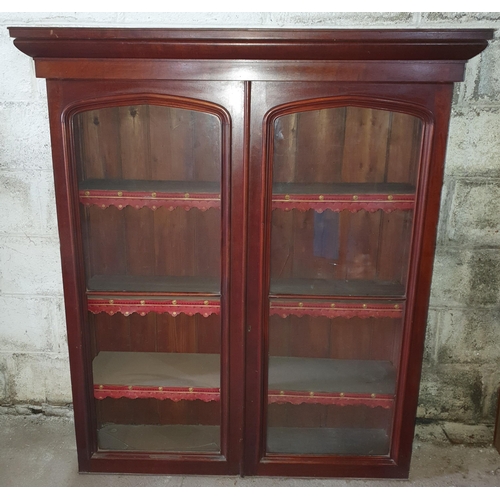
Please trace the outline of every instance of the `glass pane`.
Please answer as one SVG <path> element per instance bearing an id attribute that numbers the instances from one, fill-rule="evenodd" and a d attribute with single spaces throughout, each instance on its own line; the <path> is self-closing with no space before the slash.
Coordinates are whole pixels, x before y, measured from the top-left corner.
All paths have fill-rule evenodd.
<path id="1" fill-rule="evenodd" d="M 150 313 L 144 316 L 133 314 L 127 317 L 121 314 L 110 315 L 103 313 L 93 315 L 89 313 L 93 331 L 93 349 L 96 354 L 93 361 L 94 394 L 97 401 L 98 444 L 100 449 L 193 452 L 220 452 L 220 318 L 217 314 L 207 317 L 179 315 L 174 318 L 167 314 Z"/>
<path id="2" fill-rule="evenodd" d="M 418 170 L 422 138 L 422 122 L 418 118 L 400 113 L 359 107 L 341 107 L 283 115 L 273 122 L 272 193 L 269 318 L 267 371 L 267 452 L 286 454 L 341 455 L 387 455 L 390 450 L 401 346 L 402 330 Z"/>
<path id="3" fill-rule="evenodd" d="M 422 124 L 420 119 L 407 114 L 360 107 L 340 107 L 282 115 L 274 121 L 273 168 L 273 190 L 280 190 L 282 184 L 300 184 L 296 188 L 307 190 L 317 188 L 320 195 L 324 184 L 336 185 L 329 187 L 335 192 L 347 191 L 354 188 L 348 184 L 365 183 L 369 186 L 356 186 L 355 189 L 381 190 L 386 186 L 372 186 L 378 184 L 396 186 L 412 192 L 415 186 L 419 161 Z"/>
<path id="4" fill-rule="evenodd" d="M 362 210 L 352 213 L 346 209 L 339 213 L 329 210 L 319 213 L 314 210 L 293 209 L 288 211 L 277 209 L 272 212 L 271 241 L 271 294 L 366 296 L 404 296 L 405 290 L 413 216 L 412 211 L 394 211 L 389 213 L 379 210 L 372 212 Z"/>
<path id="5" fill-rule="evenodd" d="M 356 295 L 404 295 L 406 280 L 422 129 L 421 119 L 406 114 L 366 108 L 342 107 L 283 115 L 274 121 L 271 248 L 271 294 Z M 395 259 L 393 248 L 399 249 Z"/>
<path id="6" fill-rule="evenodd" d="M 73 121 L 76 167 L 78 175 L 91 349 L 98 446 L 101 450 L 178 452 L 183 453 L 220 453 L 221 449 L 221 333 L 220 312 L 221 268 L 221 186 L 222 164 L 221 122 L 215 115 L 166 106 L 134 105 L 98 109 L 77 114 Z"/>
<path id="7" fill-rule="evenodd" d="M 401 338 L 402 317 L 359 318 L 310 316 L 309 303 L 303 303 L 306 315 L 301 317 L 291 315 L 284 318 L 271 314 L 269 328 L 267 451 L 273 453 L 301 454 L 380 455 L 386 455 L 389 451 Z"/>
<path id="8" fill-rule="evenodd" d="M 385 455 L 389 454 L 390 438 L 389 434 L 393 415 L 392 410 L 377 408 L 371 409 L 362 405 L 354 406 L 322 405 L 295 405 L 287 403 L 279 405 L 270 405 L 268 411 L 267 452 L 284 454 L 333 455 Z"/>
<path id="9" fill-rule="evenodd" d="M 220 293 L 220 238 L 214 238 L 213 234 L 220 234 L 221 220 L 220 202 L 221 196 L 221 122 L 216 116 L 205 113 L 161 106 L 140 105 L 98 109 L 81 113 L 74 117 L 76 159 L 81 201 L 84 206 L 82 214 L 87 281 L 88 290 Z"/>

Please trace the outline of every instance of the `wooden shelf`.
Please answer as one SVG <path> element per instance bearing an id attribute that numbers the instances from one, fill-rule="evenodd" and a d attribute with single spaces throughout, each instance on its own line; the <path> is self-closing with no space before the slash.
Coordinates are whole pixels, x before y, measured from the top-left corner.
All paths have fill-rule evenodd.
<path id="1" fill-rule="evenodd" d="M 145 398 L 180 400 L 191 400 L 216 401 L 220 400 L 220 356 L 216 354 L 129 352 L 121 352 L 101 351 L 93 361 L 94 395 L 97 399 L 126 397 L 130 399 Z"/>
<path id="2" fill-rule="evenodd" d="M 273 185 L 272 208 L 288 210 L 292 209 L 321 211 L 328 210 L 338 211 L 345 210 L 355 211 L 364 210 L 371 211 L 382 210 L 389 212 L 395 210 L 412 210 L 415 202 L 415 187 L 409 184 L 383 183 L 294 184 L 278 183 Z M 114 206 L 120 209 L 129 206 L 139 209 L 145 207 L 155 210 L 161 207 L 172 209 L 180 207 L 185 209 L 196 208 L 203 210 L 210 208 L 220 208 L 220 184 L 211 182 L 128 180 L 89 179 L 81 182 L 79 188 L 80 202 L 85 205 L 94 205 L 104 208 Z"/>
<path id="3" fill-rule="evenodd" d="M 301 317 L 306 316 L 336 318 L 337 317 L 348 318 L 359 317 L 364 318 L 377 317 L 381 318 L 385 317 L 398 318 L 403 316 L 404 302 L 389 302 L 377 303 L 370 301 L 356 301 L 342 302 L 344 301 L 331 302 L 307 300 L 302 301 L 294 300 L 270 300 L 270 315 L 278 315 L 285 318 L 291 315 Z"/>
<path id="4" fill-rule="evenodd" d="M 109 352 L 103 351 L 93 360 L 94 394 L 96 399 L 112 398 L 145 399 L 150 398 L 154 399 L 220 401 L 220 356 L 215 354 L 174 353 Z M 269 361 L 268 403 L 359 405 L 388 408 L 392 407 L 395 388 L 396 373 L 391 363 L 384 361 L 346 360 L 282 357 L 271 357 Z"/>
<path id="5" fill-rule="evenodd" d="M 216 277 L 184 276 L 141 276 L 119 275 L 94 275 L 88 281 L 88 290 L 92 292 L 134 292 L 167 293 L 174 294 L 184 293 L 210 295 L 218 296 L 220 293 L 220 278 Z"/>
<path id="6" fill-rule="evenodd" d="M 333 280 L 311 279 L 289 278 L 284 279 L 278 278 L 272 278 L 270 284 L 270 296 L 275 297 L 296 295 L 305 297 L 310 296 L 353 297 L 403 297 L 405 293 L 405 286 L 399 283 L 380 281 L 356 280 Z"/>
<path id="7" fill-rule="evenodd" d="M 347 396 L 351 394 L 358 396 L 363 395 L 368 399 L 373 399 L 380 395 L 388 395 L 393 396 L 395 392 L 396 372 L 393 365 L 389 361 L 310 358 L 271 356 L 269 360 L 268 387 L 270 391 L 299 392 L 314 393 L 321 393 Z"/>
<path id="8" fill-rule="evenodd" d="M 146 295 L 136 296 L 115 296 L 111 295 L 105 296 L 101 295 L 95 296 L 89 294 L 87 300 L 88 311 L 94 314 L 106 313 L 112 315 L 119 313 L 125 316 L 135 313 L 144 316 L 149 313 L 169 314 L 174 317 L 180 314 L 184 314 L 191 316 L 199 314 L 206 318 L 212 314 L 220 314 L 220 302 L 219 298 L 198 296 L 193 297 L 179 296 L 150 296 Z"/>
<path id="9" fill-rule="evenodd" d="M 220 452 L 220 426 L 196 425 L 128 425 L 106 424 L 98 430 L 98 446 L 100 450 L 142 451 L 185 452 Z"/>
<path id="10" fill-rule="evenodd" d="M 326 210 L 338 211 L 347 210 L 354 212 L 361 210 L 373 212 L 377 210 L 388 212 L 396 210 L 413 210 L 415 202 L 415 187 L 410 184 L 390 183 L 330 183 L 326 184 L 314 183 L 305 184 L 291 183 L 273 183 L 272 209 L 290 210 L 295 209 L 303 211 L 312 210 L 319 212 Z"/>
<path id="11" fill-rule="evenodd" d="M 273 183 L 273 194 L 292 194 L 307 195 L 322 194 L 343 195 L 366 194 L 404 194 L 406 195 L 415 193 L 415 186 L 408 183 L 368 183 L 360 182 L 354 183 L 339 182 L 335 183 Z"/>
<path id="12" fill-rule="evenodd" d="M 167 181 L 106 179 L 89 179 L 80 183 L 79 190 L 80 203 L 88 206 L 95 205 L 105 209 L 111 206 L 122 209 L 128 206 L 138 209 L 146 207 L 155 210 L 161 207 L 165 207 L 171 210 L 179 207 L 188 210 L 194 207 L 203 211 L 212 208 L 220 208 L 220 184 L 212 182 Z"/>
<path id="13" fill-rule="evenodd" d="M 267 427 L 267 449 L 268 453 L 289 454 L 337 455 L 387 455 L 389 451 L 389 437 L 384 429 L 341 428 Z"/>

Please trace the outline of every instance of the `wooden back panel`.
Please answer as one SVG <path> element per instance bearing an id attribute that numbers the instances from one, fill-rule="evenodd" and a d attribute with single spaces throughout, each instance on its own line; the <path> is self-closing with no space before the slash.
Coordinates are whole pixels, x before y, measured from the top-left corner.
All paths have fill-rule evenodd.
<path id="1" fill-rule="evenodd" d="M 221 122 L 215 115 L 174 107 L 151 105 L 131 105 L 98 109 L 79 113 L 74 118 L 78 178 L 82 181 L 91 179 L 124 180 L 200 181 L 221 183 Z M 95 275 L 174 276 L 220 276 L 221 251 L 219 234 L 221 230 L 221 211 L 213 208 L 207 211 L 177 209 L 170 211 L 162 207 L 155 211 L 126 207 L 122 210 L 112 207 L 103 210 L 91 205 L 82 217 L 85 237 L 87 278 Z"/>
<path id="2" fill-rule="evenodd" d="M 401 183 L 415 186 L 421 145 L 422 121 L 414 116 L 384 110 L 356 107 L 338 107 L 283 115 L 275 120 L 273 152 L 273 183 L 326 183 L 330 184 L 351 183 Z M 406 284 L 407 258 L 411 235 L 412 212 L 399 212 L 385 213 L 380 210 L 372 213 L 366 211 L 316 214 L 311 210 L 303 212 L 297 210 L 285 211 L 274 210 L 272 215 L 271 248 L 271 278 L 288 278 L 353 279 L 392 281 Z M 331 244 L 336 247 L 327 255 L 322 255 L 313 245 L 318 227 L 324 221 L 336 235 Z M 402 257 L 394 260 L 389 248 L 398 248 Z"/>
<path id="3" fill-rule="evenodd" d="M 221 182 L 221 123 L 215 115 L 187 109 L 153 105 L 132 105 L 104 108 L 78 113 L 73 121 L 78 154 L 78 168 L 80 180 L 93 179 L 178 180 Z"/>

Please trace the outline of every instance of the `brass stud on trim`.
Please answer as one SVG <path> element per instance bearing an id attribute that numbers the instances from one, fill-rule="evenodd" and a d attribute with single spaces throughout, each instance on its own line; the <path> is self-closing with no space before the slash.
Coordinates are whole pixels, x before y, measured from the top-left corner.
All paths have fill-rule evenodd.
<path id="1" fill-rule="evenodd" d="M 131 312 L 126 312 L 125 311 L 124 316 L 128 316 L 130 313 Z"/>
<path id="2" fill-rule="evenodd" d="M 172 303 L 172 305 L 177 305 L 177 301 L 175 300 L 173 300 Z"/>
<path id="3" fill-rule="evenodd" d="M 106 207 L 104 203 L 103 205 L 102 203 L 101 208 L 105 209 Z"/>
<path id="4" fill-rule="evenodd" d="M 109 301 L 109 305 L 110 303 L 112 305 L 114 302 L 111 298 Z"/>
<path id="5" fill-rule="evenodd" d="M 315 396 L 314 395 L 314 392 L 310 392 L 309 395 L 311 397 Z"/>
<path id="6" fill-rule="evenodd" d="M 210 315 L 208 313 L 204 313 L 203 315 L 204 317 L 208 317 Z"/>
<path id="7" fill-rule="evenodd" d="M 118 208 L 121 209 L 123 208 L 123 205 L 119 204 L 121 205 L 118 205 Z"/>
<path id="8" fill-rule="evenodd" d="M 375 392 L 374 394 L 373 392 L 371 395 L 372 398 L 375 398 L 376 396 Z"/>
<path id="9" fill-rule="evenodd" d="M 118 191 L 118 193 L 117 193 L 120 198 L 123 194 L 123 192 L 122 191 Z"/>
<path id="10" fill-rule="evenodd" d="M 177 312 L 173 312 L 172 315 L 174 317 L 178 316 L 177 315 Z"/>
<path id="11" fill-rule="evenodd" d="M 358 200 L 358 196 L 356 195 L 355 195 L 352 197 L 354 201 Z"/>
<path id="12" fill-rule="evenodd" d="M 189 389 L 189 393 L 190 391 L 192 393 L 194 390 L 191 386 Z"/>
<path id="13" fill-rule="evenodd" d="M 336 304 L 334 303 L 332 303 L 330 307 L 333 308 L 335 308 Z"/>
<path id="14" fill-rule="evenodd" d="M 299 302 L 298 306 L 301 307 L 303 307 L 305 305 L 301 302 Z"/>
<path id="15" fill-rule="evenodd" d="M 89 191 L 85 191 L 84 195 L 85 193 L 85 196 L 89 196 L 90 194 L 90 192 Z"/>
<path id="16" fill-rule="evenodd" d="M 207 301 L 206 299 L 204 302 L 204 305 L 208 305 L 209 303 L 208 299 Z"/>
<path id="17" fill-rule="evenodd" d="M 319 198 L 319 200 L 324 200 L 324 196 L 322 195 L 320 195 Z"/>
<path id="18" fill-rule="evenodd" d="M 103 385 L 99 385 L 99 389 L 103 389 Z"/>
<path id="19" fill-rule="evenodd" d="M 399 304 L 395 304 L 394 307 L 395 309 L 399 309 Z"/>
<path id="20" fill-rule="evenodd" d="M 189 198 L 190 196 L 190 194 L 189 193 L 185 193 L 184 196 L 184 198 Z"/>
<path id="21" fill-rule="evenodd" d="M 140 314 L 141 316 L 145 316 L 147 314 L 145 312 L 141 312 Z"/>
<path id="22" fill-rule="evenodd" d="M 128 386 L 128 389 L 131 390 L 133 389 L 133 386 Z"/>
<path id="23" fill-rule="evenodd" d="M 392 195 L 388 195 L 387 199 L 388 197 L 388 200 L 393 200 L 393 196 Z"/>
<path id="24" fill-rule="evenodd" d="M 159 391 L 163 391 L 163 387 L 161 386 L 159 386 L 158 389 Z"/>
<path id="25" fill-rule="evenodd" d="M 145 300 L 141 300 L 140 303 L 142 305 L 146 304 L 145 303 Z"/>
<path id="26" fill-rule="evenodd" d="M 285 196 L 285 200 L 290 200 L 290 195 L 286 194 Z"/>
<path id="27" fill-rule="evenodd" d="M 283 390 L 281 390 L 280 393 L 281 397 L 282 396 L 285 394 Z"/>
<path id="28" fill-rule="evenodd" d="M 340 393 L 340 397 L 344 397 L 344 393 L 342 393 L 344 392 Z"/>
<path id="29" fill-rule="evenodd" d="M 363 304 L 363 306 L 362 307 L 366 309 L 367 308 L 367 304 Z"/>
<path id="30" fill-rule="evenodd" d="M 152 192 L 151 196 L 154 198 L 156 198 L 157 194 L 156 192 Z"/>

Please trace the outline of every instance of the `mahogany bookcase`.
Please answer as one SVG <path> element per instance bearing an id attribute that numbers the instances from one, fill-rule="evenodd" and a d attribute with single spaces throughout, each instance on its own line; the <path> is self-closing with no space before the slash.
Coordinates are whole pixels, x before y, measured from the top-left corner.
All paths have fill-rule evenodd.
<path id="1" fill-rule="evenodd" d="M 279 475 L 407 478 L 410 463 L 453 83 L 463 79 L 465 61 L 483 51 L 494 32 L 489 30 L 241 30 L 44 28 L 9 28 L 17 48 L 35 59 L 37 77 L 47 78 L 48 97 L 79 467 L 84 472 Z"/>

